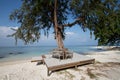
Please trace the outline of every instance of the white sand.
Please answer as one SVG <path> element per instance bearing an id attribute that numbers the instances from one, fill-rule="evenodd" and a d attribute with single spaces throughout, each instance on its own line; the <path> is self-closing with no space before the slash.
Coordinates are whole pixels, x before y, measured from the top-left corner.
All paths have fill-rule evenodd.
<path id="1" fill-rule="evenodd" d="M 105 52 L 100 52 L 94 53 L 91 55 L 86 55 L 92 57 L 96 59 L 96 63 L 94 64 L 92 64 L 81 66 L 80 65 L 77 69 L 73 68 L 63 70 L 54 72 L 49 76 L 47 76 L 47 67 L 45 65 L 41 64 L 37 65 L 37 62 L 35 62 L 31 63 L 30 60 L 14 62 L 0 63 L 0 80 L 120 80 L 120 51 L 103 51 Z"/>
<path id="2" fill-rule="evenodd" d="M 94 58 L 95 58 L 96 61 L 103 62 L 120 62 L 120 51 L 102 51 L 104 52 L 99 52 L 93 53 L 90 55 L 86 55 Z"/>

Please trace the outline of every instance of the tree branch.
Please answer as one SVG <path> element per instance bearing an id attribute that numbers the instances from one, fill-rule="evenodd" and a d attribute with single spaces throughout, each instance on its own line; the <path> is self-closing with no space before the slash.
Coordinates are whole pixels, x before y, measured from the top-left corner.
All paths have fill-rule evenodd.
<path id="1" fill-rule="evenodd" d="M 65 27 L 71 27 L 81 21 L 83 21 L 84 18 L 80 17 L 81 18 L 77 18 L 74 22 L 66 24 L 60 25 L 59 28 L 61 29 Z"/>
<path id="2" fill-rule="evenodd" d="M 79 18 L 74 21 L 74 22 L 62 25 L 64 27 L 71 27 L 76 24 L 82 19 Z"/>

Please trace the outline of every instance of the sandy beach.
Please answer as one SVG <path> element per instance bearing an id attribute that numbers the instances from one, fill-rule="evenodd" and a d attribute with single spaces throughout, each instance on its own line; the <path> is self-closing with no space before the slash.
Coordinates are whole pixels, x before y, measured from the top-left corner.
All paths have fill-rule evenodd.
<path id="1" fill-rule="evenodd" d="M 77 68 L 71 68 L 58 71 L 53 72 L 50 76 L 47 76 L 47 69 L 46 65 L 42 64 L 38 64 L 37 62 L 30 62 L 31 60 L 18 61 L 10 62 L 0 63 L 0 80 L 120 80 L 120 51 L 101 51 L 103 52 L 98 52 L 92 53 L 89 55 L 85 55 L 87 56 L 95 58 L 95 60 L 96 60 L 94 64 L 91 64 L 80 66 Z"/>

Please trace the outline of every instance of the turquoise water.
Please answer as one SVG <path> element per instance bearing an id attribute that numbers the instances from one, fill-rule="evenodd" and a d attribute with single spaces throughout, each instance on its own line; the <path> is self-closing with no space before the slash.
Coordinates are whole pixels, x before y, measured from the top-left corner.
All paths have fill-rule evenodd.
<path id="1" fill-rule="evenodd" d="M 33 47 L 0 47 L 0 62 L 10 61 L 17 60 L 29 59 L 35 56 L 40 56 L 42 54 L 46 54 L 53 50 L 53 49 L 57 47 L 53 46 L 35 46 L 37 47 L 33 46 L 35 47 L 31 46 Z M 68 46 L 65 48 L 67 48 L 72 51 L 82 54 L 86 54 L 85 53 L 98 51 L 96 47 L 97 46 Z"/>

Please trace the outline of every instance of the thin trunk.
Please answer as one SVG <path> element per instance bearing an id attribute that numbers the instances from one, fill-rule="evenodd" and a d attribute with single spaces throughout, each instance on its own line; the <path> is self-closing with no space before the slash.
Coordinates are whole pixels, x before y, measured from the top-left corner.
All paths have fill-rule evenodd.
<path id="1" fill-rule="evenodd" d="M 58 30 L 58 34 L 59 46 L 58 44 L 59 48 L 63 49 L 64 48 L 64 44 L 62 38 L 61 32 L 59 31 Z"/>
<path id="2" fill-rule="evenodd" d="M 61 33 L 59 29 L 58 28 L 57 15 L 57 0 L 55 0 L 54 9 L 54 23 L 55 35 L 57 42 L 58 48 L 63 49 L 64 47 L 64 46 Z"/>

